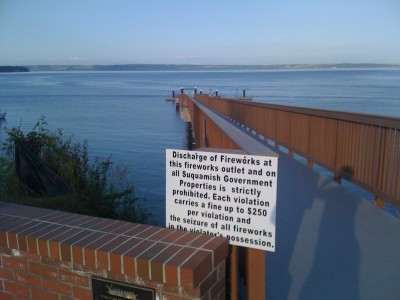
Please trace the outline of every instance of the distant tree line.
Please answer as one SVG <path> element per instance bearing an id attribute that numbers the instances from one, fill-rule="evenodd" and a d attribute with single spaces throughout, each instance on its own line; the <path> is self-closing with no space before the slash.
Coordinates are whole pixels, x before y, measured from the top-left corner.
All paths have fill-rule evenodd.
<path id="1" fill-rule="evenodd" d="M 25 67 L 17 66 L 0 66 L 0 72 L 29 72 L 29 69 Z"/>
<path id="2" fill-rule="evenodd" d="M 384 64 L 362 63 L 344 63 L 340 64 L 290 64 L 268 65 L 206 65 L 184 64 L 133 64 L 111 65 L 32 65 L 28 66 L 30 71 L 209 71 L 244 70 L 286 70 L 309 69 L 327 69 L 366 68 L 400 68 L 400 64 Z"/>

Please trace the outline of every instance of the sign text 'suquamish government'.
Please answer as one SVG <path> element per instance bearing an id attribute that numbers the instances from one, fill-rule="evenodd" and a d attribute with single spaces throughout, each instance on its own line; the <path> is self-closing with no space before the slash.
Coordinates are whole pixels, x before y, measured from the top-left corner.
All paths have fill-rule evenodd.
<path id="1" fill-rule="evenodd" d="M 176 150 L 166 149 L 166 221 L 167 227 L 186 231 L 226 237 L 234 245 L 271 251 L 275 252 L 275 224 L 278 157 L 196 151 Z"/>

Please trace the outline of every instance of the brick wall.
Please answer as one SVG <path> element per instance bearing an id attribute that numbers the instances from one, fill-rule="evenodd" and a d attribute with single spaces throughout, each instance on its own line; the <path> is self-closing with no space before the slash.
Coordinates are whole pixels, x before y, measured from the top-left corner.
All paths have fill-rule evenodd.
<path id="1" fill-rule="evenodd" d="M 36 208 L 0 202 L 0 299 L 59 299 L 92 299 L 91 276 L 95 276 L 131 284 L 153 288 L 156 292 L 156 300 L 174 300 L 193 299 L 216 300 L 225 299 L 225 259 L 228 253 L 228 244 L 225 239 L 145 225 Z"/>

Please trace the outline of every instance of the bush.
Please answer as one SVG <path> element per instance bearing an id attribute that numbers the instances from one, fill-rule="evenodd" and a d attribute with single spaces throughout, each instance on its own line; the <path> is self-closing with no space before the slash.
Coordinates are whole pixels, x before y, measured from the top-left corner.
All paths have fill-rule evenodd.
<path id="1" fill-rule="evenodd" d="M 71 138 L 65 138 L 61 129 L 51 132 L 43 115 L 30 133 L 24 134 L 19 128 L 5 129 L 8 136 L 3 144 L 2 153 L 0 157 L 0 199 L 21 204 L 55 209 L 89 215 L 123 220 L 141 223 L 148 223 L 151 214 L 139 203 L 144 200 L 137 197 L 134 188 L 127 180 L 127 167 L 115 166 L 109 157 L 105 159 L 100 157 L 90 158 L 88 150 L 88 142 L 73 142 Z M 47 195 L 38 195 L 21 182 L 14 166 L 15 146 L 15 141 L 24 141 L 40 160 L 45 165 L 64 180 L 71 190 L 68 194 L 55 197 L 51 197 Z"/>

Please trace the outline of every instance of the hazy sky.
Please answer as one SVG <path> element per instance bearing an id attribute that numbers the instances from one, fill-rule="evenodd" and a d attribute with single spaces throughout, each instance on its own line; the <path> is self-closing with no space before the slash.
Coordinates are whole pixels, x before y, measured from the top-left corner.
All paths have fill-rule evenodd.
<path id="1" fill-rule="evenodd" d="M 400 63 L 400 0 L 239 0 L 50 0 L 0 0 L 0 65 L 61 64 L 122 64 L 149 63 L 194 64 L 261 64 L 362 62 L 375 63 Z"/>

